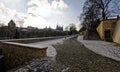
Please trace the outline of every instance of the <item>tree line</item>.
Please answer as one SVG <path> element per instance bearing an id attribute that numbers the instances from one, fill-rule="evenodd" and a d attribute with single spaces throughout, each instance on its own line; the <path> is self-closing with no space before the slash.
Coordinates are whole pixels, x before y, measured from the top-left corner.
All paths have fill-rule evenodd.
<path id="1" fill-rule="evenodd" d="M 63 29 L 63 26 L 58 25 L 57 24 L 56 29 L 54 29 L 50 27 L 46 28 L 48 27 L 41 29 L 34 27 L 29 26 L 25 28 L 23 27 L 16 27 L 16 25 L 12 19 L 8 24 L 8 26 L 1 25 L 0 28 L 0 39 L 12 39 L 25 38 L 29 38 L 42 37 L 46 37 L 59 36 L 70 35 L 77 34 L 78 33 L 76 29 L 76 26 L 73 24 L 68 25 L 66 28 L 66 30 Z"/>

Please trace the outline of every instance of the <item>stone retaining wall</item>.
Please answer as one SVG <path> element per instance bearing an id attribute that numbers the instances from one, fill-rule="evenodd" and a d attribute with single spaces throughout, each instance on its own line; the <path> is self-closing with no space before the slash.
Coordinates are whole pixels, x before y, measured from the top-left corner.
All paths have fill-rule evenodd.
<path id="1" fill-rule="evenodd" d="M 47 37 L 35 38 L 30 38 L 20 39 L 16 39 L 4 40 L 0 40 L 0 41 L 4 42 L 3 41 L 7 42 L 11 42 L 24 43 L 30 43 L 42 41 L 46 40 L 55 39 L 62 38 L 66 36 L 58 36 L 56 37 Z"/>
<path id="2" fill-rule="evenodd" d="M 19 39 L 2 40 L 0 40 L 0 49 L 4 50 L 3 51 L 3 54 L 5 58 L 5 61 L 7 70 L 18 67 L 25 64 L 25 63 L 30 61 L 35 58 L 41 58 L 46 56 L 48 54 L 46 53 L 47 47 L 40 47 L 33 45 L 28 44 L 26 43 L 38 42 L 40 41 L 53 39 L 62 38 L 66 36 L 59 36 L 57 37 L 49 37 L 37 38 L 33 38 Z"/>
<path id="3" fill-rule="evenodd" d="M 11 69 L 22 65 L 26 63 L 24 62 L 29 62 L 31 60 L 35 58 L 39 58 L 47 56 L 46 55 L 46 50 L 47 48 L 46 47 L 44 48 L 35 47 L 31 45 L 30 47 L 29 45 L 27 46 L 26 44 L 22 44 L 9 42 L 2 42 L 4 43 L 0 43 L 0 49 L 4 50 L 3 51 L 3 55 L 5 56 L 6 67 L 7 69 Z"/>

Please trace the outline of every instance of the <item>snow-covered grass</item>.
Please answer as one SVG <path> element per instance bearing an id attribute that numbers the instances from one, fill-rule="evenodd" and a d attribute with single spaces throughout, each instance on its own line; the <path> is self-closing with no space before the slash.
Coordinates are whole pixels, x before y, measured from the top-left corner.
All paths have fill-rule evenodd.
<path id="1" fill-rule="evenodd" d="M 95 52 L 96 53 L 101 55 L 104 56 L 111 58 L 115 60 L 120 61 L 120 46 L 114 43 L 107 42 L 98 40 L 83 40 L 83 37 L 82 36 L 78 36 L 77 40 L 83 44 L 89 49 Z"/>

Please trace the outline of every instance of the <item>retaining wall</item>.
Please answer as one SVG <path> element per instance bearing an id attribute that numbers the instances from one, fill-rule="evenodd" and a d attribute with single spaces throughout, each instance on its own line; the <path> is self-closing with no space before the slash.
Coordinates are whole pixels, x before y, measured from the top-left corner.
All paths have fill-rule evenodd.
<path id="1" fill-rule="evenodd" d="M 62 38 L 66 36 L 60 36 L 58 37 L 49 37 L 37 38 L 33 38 L 19 39 L 2 40 L 0 40 L 0 49 L 2 49 L 4 57 L 5 57 L 5 62 L 6 68 L 7 70 L 21 66 L 25 64 L 25 63 L 30 61 L 35 58 L 41 58 L 46 56 L 47 54 L 46 49 L 47 51 L 47 47 L 40 47 L 33 45 L 28 44 L 26 43 L 38 42 L 40 41 L 53 39 Z"/>
<path id="2" fill-rule="evenodd" d="M 9 69 L 11 69 L 22 65 L 26 63 L 24 62 L 28 62 L 34 58 L 39 58 L 47 56 L 46 55 L 46 51 L 47 47 L 43 48 L 37 47 L 31 45 L 31 46 L 26 44 L 22 44 L 10 42 L 2 42 L 4 43 L 0 43 L 0 49 L 4 50 L 3 51 L 3 54 L 5 57 L 6 68 Z"/>
<path id="3" fill-rule="evenodd" d="M 0 41 L 5 42 L 11 42 L 24 43 L 30 43 L 42 41 L 46 40 L 55 39 L 62 38 L 66 36 L 58 36 L 56 37 L 47 37 L 35 38 L 30 38 L 20 39 L 16 39 L 4 40 L 0 40 Z"/>

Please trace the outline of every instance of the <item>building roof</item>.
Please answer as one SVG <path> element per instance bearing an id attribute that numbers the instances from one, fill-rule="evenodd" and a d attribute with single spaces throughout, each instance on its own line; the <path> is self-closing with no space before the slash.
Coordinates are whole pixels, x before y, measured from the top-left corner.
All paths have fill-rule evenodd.
<path id="1" fill-rule="evenodd" d="M 10 22 L 8 24 L 9 27 L 16 27 L 16 25 L 14 21 L 12 20 L 10 20 Z"/>

